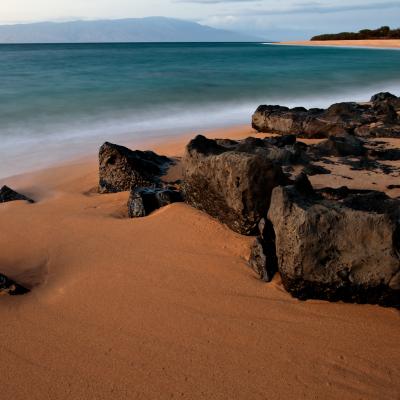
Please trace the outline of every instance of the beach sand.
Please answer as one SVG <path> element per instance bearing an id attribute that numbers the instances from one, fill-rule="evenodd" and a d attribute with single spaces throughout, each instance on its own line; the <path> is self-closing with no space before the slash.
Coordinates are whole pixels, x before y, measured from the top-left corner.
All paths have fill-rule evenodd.
<path id="1" fill-rule="evenodd" d="M 400 48 L 400 39 L 392 39 L 390 40 L 344 40 L 322 41 L 297 41 L 281 42 L 278 44 L 287 45 L 313 46 L 336 46 L 365 47 L 388 48 Z"/>
<path id="2" fill-rule="evenodd" d="M 19 297 L 1 297 L 0 302 L 0 342 L 1 348 L 0 385 L 1 398 L 14 400 L 103 399 L 341 399 L 395 400 L 400 394 L 399 312 L 369 305 L 336 304 L 320 301 L 299 302 L 286 293 L 277 276 L 270 285 L 259 281 L 246 264 L 251 238 L 240 236 L 206 215 L 184 204 L 173 204 L 145 218 L 132 220 L 125 218 L 128 193 L 98 195 L 94 189 L 97 184 L 97 160 L 94 156 L 87 159 L 0 181 L 37 200 L 35 205 L 15 201 L 0 205 L 0 271 L 21 282 L 33 286 L 32 293 Z M 333 174 L 312 178 L 316 185 L 343 184 L 381 189 L 396 181 L 395 177 L 370 173 L 357 174 L 344 167 Z M 149 146 L 154 150 L 172 156 L 181 156 L 187 141 L 193 134 Z M 247 126 L 207 133 L 211 137 L 241 138 L 254 134 Z"/>

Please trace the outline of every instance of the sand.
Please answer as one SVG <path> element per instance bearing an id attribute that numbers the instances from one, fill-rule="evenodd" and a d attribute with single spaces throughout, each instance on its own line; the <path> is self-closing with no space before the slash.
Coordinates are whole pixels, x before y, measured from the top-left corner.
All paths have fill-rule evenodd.
<path id="1" fill-rule="evenodd" d="M 388 40 L 343 40 L 321 41 L 300 41 L 282 42 L 278 44 L 287 45 L 313 46 L 327 46 L 364 47 L 389 48 L 400 48 L 400 39 L 392 39 Z"/>
<path id="2" fill-rule="evenodd" d="M 321 301 L 300 302 L 285 293 L 278 276 L 270 285 L 260 282 L 246 265 L 251 239 L 236 234 L 206 215 L 183 204 L 171 205 L 143 219 L 124 219 L 128 193 L 99 195 L 92 190 L 97 184 L 97 161 L 94 154 L 87 159 L 4 180 L 0 184 L 7 184 L 39 201 L 33 205 L 18 201 L 0 205 L 0 271 L 34 288 L 26 297 L 0 297 L 1 343 L 0 392 L 2 399 L 24 400 L 93 399 L 329 399 L 394 399 L 400 396 L 399 312 L 370 305 L 333 304 Z M 181 155 L 189 136 L 151 145 L 154 150 L 176 156 Z M 209 133 L 210 137 L 246 137 L 253 133 L 250 128 L 240 127 Z M 369 177 L 382 188 L 396 177 Z M 328 185 L 331 178 L 340 184 L 338 176 L 316 177 L 314 183 Z M 342 179 L 356 185 L 363 185 L 363 178 L 352 180 Z M 352 171 L 343 170 L 337 175 L 346 175 Z"/>

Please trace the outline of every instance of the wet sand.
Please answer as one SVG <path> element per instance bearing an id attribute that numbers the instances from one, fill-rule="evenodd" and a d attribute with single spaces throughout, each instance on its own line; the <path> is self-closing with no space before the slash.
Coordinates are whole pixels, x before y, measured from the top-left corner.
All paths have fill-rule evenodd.
<path id="1" fill-rule="evenodd" d="M 206 215 L 184 204 L 173 204 L 145 218 L 132 220 L 125 218 L 128 193 L 99 195 L 93 190 L 97 184 L 97 160 L 94 152 L 92 157 L 0 181 L 37 200 L 36 204 L 13 202 L 0 205 L 0 271 L 34 288 L 24 297 L 0 297 L 0 340 L 2 359 L 0 370 L 1 398 L 18 400 L 71 399 L 325 399 L 396 399 L 400 394 L 399 312 L 370 305 L 333 304 L 321 301 L 300 302 L 286 293 L 277 276 L 270 285 L 259 281 L 246 264 L 251 238 L 240 236 Z M 313 183 L 321 186 L 346 184 L 351 187 L 366 186 L 383 189 L 399 177 L 370 173 L 358 174 L 347 167 L 335 167 L 334 174 L 314 177 Z M 170 156 L 181 156 L 191 135 L 145 146 Z M 244 138 L 255 133 L 247 126 L 209 132 L 208 137 Z M 173 173 L 179 177 L 179 167 Z"/>

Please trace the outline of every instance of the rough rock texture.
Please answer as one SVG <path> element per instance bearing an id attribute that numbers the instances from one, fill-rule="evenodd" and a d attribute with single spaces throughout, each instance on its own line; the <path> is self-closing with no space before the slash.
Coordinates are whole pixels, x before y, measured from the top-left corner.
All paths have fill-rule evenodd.
<path id="1" fill-rule="evenodd" d="M 325 110 L 319 109 L 307 109 L 300 107 L 290 109 L 286 107 L 266 105 L 259 106 L 253 116 L 252 125 L 258 132 L 274 132 L 282 134 L 295 134 L 300 137 L 313 138 L 319 138 L 347 134 L 353 134 L 366 137 L 400 137 L 400 98 L 388 93 L 379 93 L 371 98 L 370 103 L 362 104 L 351 102 L 337 103 Z"/>
<path id="2" fill-rule="evenodd" d="M 263 218 L 258 225 L 259 229 L 260 235 L 256 238 L 251 247 L 250 252 L 249 265 L 261 279 L 267 282 L 271 281 L 277 271 L 277 263 L 275 245 L 275 237 L 273 228 L 271 222 Z"/>
<path id="3" fill-rule="evenodd" d="M 133 188 L 128 201 L 128 213 L 130 218 L 145 217 L 155 210 L 170 204 L 183 201 L 181 193 L 175 189 L 169 188 Z"/>
<path id="4" fill-rule="evenodd" d="M 106 142 L 101 147 L 99 153 L 99 193 L 110 193 L 130 190 L 136 187 L 150 187 L 159 183 L 159 179 L 166 169 L 172 162 L 168 157 L 158 155 L 151 151 L 133 151 L 125 147 Z"/>
<path id="5" fill-rule="evenodd" d="M 278 266 L 284 286 L 292 295 L 301 299 L 326 299 L 332 301 L 342 300 L 351 302 L 368 303 L 399 307 L 400 300 L 400 200 L 390 198 L 383 193 L 372 191 L 354 191 L 346 188 L 334 189 L 324 189 L 306 195 L 301 193 L 295 185 L 274 188 L 268 217 L 273 225 L 276 237 L 276 252 L 278 260 Z"/>
<path id="6" fill-rule="evenodd" d="M 346 134 L 341 136 L 332 136 L 325 140 L 315 145 L 309 147 L 310 151 L 319 156 L 334 156 L 338 157 L 353 156 L 362 156 L 366 155 L 367 151 L 362 140 L 354 136 Z"/>
<path id="7" fill-rule="evenodd" d="M 29 292 L 29 290 L 18 284 L 4 275 L 0 273 L 0 296 L 3 295 L 21 295 L 25 294 Z"/>
<path id="8" fill-rule="evenodd" d="M 251 138 L 239 142 L 210 140 L 202 136 L 198 136 L 188 144 L 183 162 L 184 182 L 183 187 L 186 201 L 193 206 L 211 215 L 227 225 L 236 232 L 247 235 L 254 233 L 261 218 L 266 216 L 268 210 L 272 189 L 277 186 L 286 182 L 287 178 L 283 174 L 281 167 L 272 162 L 268 157 L 269 151 L 263 140 Z"/>
<path id="9" fill-rule="evenodd" d="M 3 186 L 0 190 L 0 203 L 21 200 L 27 201 L 31 203 L 35 203 L 33 202 L 35 201 L 23 195 L 16 192 L 10 188 L 6 186 Z"/>

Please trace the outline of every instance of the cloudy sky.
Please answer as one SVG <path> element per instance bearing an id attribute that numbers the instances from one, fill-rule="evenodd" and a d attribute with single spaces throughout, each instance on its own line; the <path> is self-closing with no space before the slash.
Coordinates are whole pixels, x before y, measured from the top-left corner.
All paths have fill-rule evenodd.
<path id="1" fill-rule="evenodd" d="M 41 21 L 63 21 L 81 19 L 93 19 L 162 16 L 186 19 L 217 27 L 249 33 L 271 40 L 282 39 L 306 38 L 317 33 L 357 30 L 364 28 L 374 28 L 384 25 L 400 27 L 400 0 L 239 0 L 0 0 L 0 23 L 32 22 Z"/>

